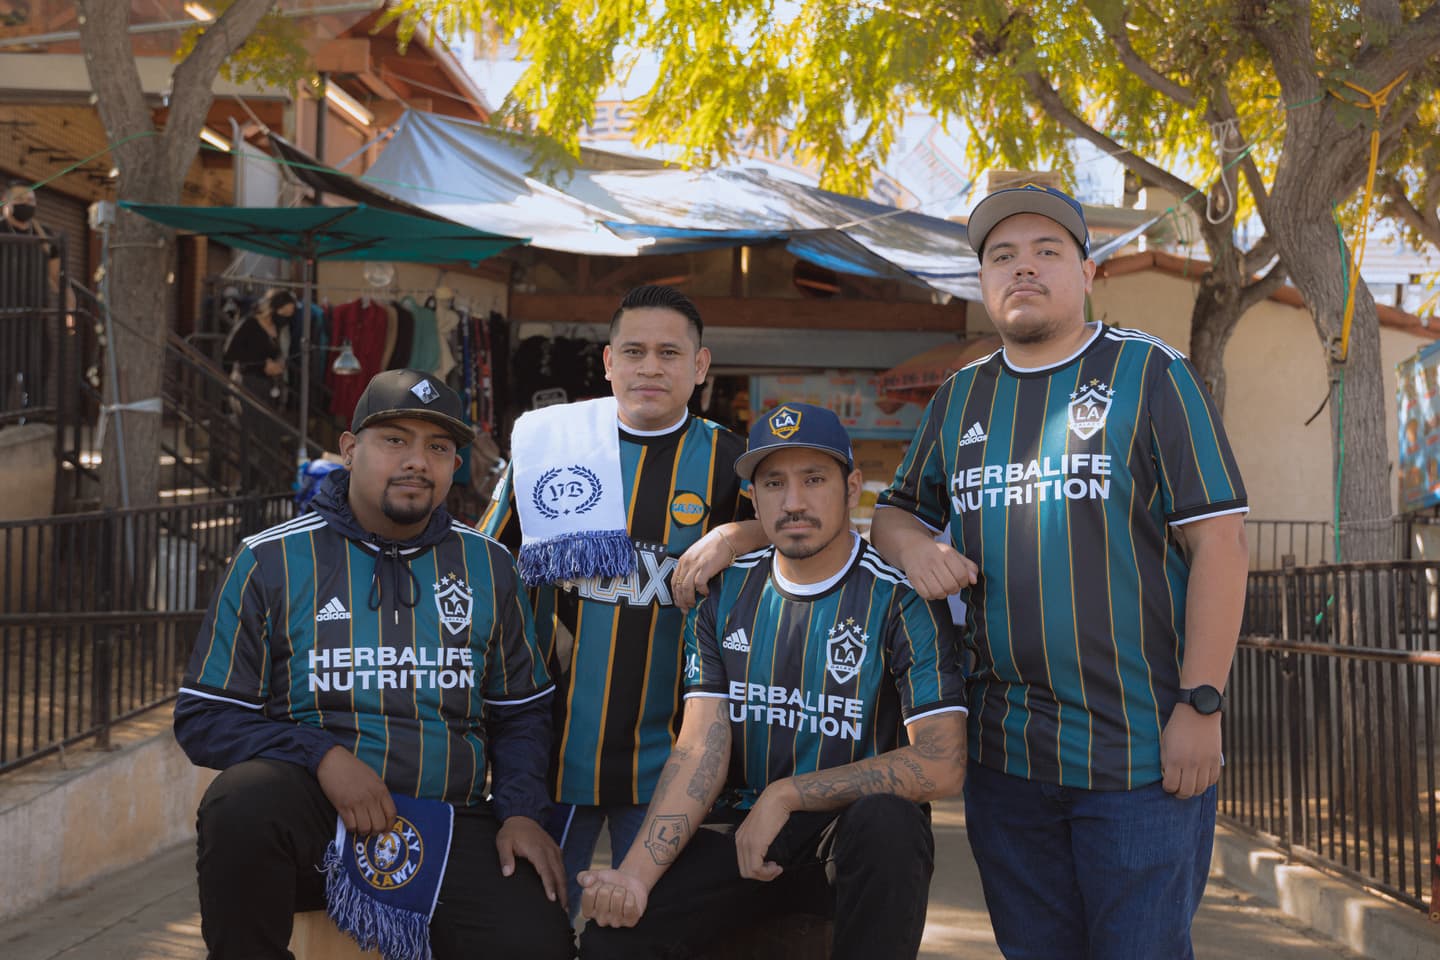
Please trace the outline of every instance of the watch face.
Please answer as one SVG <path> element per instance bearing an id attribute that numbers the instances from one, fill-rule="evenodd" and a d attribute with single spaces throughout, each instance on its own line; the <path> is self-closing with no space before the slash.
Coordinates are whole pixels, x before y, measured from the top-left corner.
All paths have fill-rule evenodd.
<path id="1" fill-rule="evenodd" d="M 1206 715 L 1212 714 L 1221 709 L 1223 699 L 1221 694 L 1213 687 L 1206 685 L 1194 688 L 1190 693 L 1190 703 L 1199 714 Z"/>

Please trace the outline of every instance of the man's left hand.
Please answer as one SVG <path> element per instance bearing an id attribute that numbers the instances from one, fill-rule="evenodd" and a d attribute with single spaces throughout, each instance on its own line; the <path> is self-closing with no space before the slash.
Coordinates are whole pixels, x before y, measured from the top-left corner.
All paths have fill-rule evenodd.
<path id="1" fill-rule="evenodd" d="M 739 872 L 745 878 L 770 882 L 781 875 L 783 868 L 775 862 L 766 860 L 766 854 L 778 834 L 788 820 L 793 808 L 792 801 L 798 801 L 798 794 L 789 777 L 772 783 L 762 792 L 734 835 Z"/>
<path id="2" fill-rule="evenodd" d="M 562 856 L 559 848 L 551 836 L 533 819 L 523 816 L 511 816 L 505 820 L 496 837 L 496 845 L 503 876 L 509 877 L 514 874 L 516 857 L 524 858 L 532 864 L 539 875 L 549 900 L 556 901 L 568 909 L 568 895 Z"/>
<path id="3" fill-rule="evenodd" d="M 1199 795 L 1218 781 L 1221 768 L 1222 745 L 1221 740 L 1221 714 L 1200 715 L 1187 703 L 1177 703 L 1161 734 L 1161 758 L 1164 789 L 1179 799 L 1186 799 Z"/>
<path id="4" fill-rule="evenodd" d="M 671 594 L 676 606 L 683 610 L 690 610 L 708 593 L 710 580 L 728 567 L 736 556 L 718 530 L 712 530 L 686 550 L 679 559 L 673 572 Z"/>

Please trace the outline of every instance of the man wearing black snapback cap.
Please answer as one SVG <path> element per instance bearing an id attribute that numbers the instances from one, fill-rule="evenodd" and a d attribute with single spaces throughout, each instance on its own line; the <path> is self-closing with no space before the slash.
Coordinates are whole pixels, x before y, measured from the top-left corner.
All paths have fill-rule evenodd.
<path id="1" fill-rule="evenodd" d="M 1222 423 L 1193 367 L 1179 352 L 1147 333 L 1086 322 L 1085 301 L 1095 273 L 1083 209 L 1062 191 L 1029 185 L 993 193 L 978 204 L 968 222 L 970 244 L 980 258 L 980 289 L 1004 349 L 959 371 L 937 390 L 891 486 L 881 495 L 872 527 L 874 543 L 928 599 L 958 594 L 967 606 L 966 643 L 972 654 L 966 821 L 998 943 L 1009 960 L 1122 960 L 1193 957 L 1189 931 L 1207 879 L 1221 757 L 1221 696 L 1238 636 L 1246 579 L 1245 490 Z"/>
<path id="2" fill-rule="evenodd" d="M 592 919 L 581 940 L 585 958 L 655 958 L 676 947 L 711 947 L 741 925 L 766 922 L 784 914 L 818 910 L 834 914 L 833 958 L 914 957 L 920 949 L 934 849 L 926 802 L 958 793 L 964 776 L 964 682 L 950 616 L 943 603 L 925 601 L 849 527 L 862 485 L 847 433 L 833 411 L 807 404 L 787 402 L 758 420 L 734 470 L 752 484 L 757 515 L 772 546 L 743 556 L 711 582 L 708 594 L 686 622 L 685 707 L 681 729 L 636 840 L 619 868 L 581 874 L 583 912 Z M 718 817 L 739 824 L 732 834 L 698 829 L 719 797 Z"/>
<path id="3" fill-rule="evenodd" d="M 194 763 L 222 770 L 205 794 L 198 813 L 198 871 L 203 932 L 211 957 L 286 957 L 294 911 L 325 908 L 327 847 L 336 836 L 336 815 L 356 838 L 384 834 L 397 822 L 394 795 L 444 802 L 454 809 L 448 849 L 425 841 L 422 854 L 446 864 L 429 921 L 429 945 L 435 957 L 572 957 L 574 940 L 562 905 L 566 887 L 558 848 L 544 829 L 553 683 L 535 639 L 531 612 L 510 554 L 501 545 L 453 519 L 442 506 L 458 461 L 457 445 L 473 438 L 455 391 L 427 373 L 398 369 L 376 375 L 362 395 L 340 447 L 346 469 L 332 472 L 313 501 L 314 511 L 244 539 L 206 615 L 175 707 L 175 737 Z M 331 901 L 332 916 L 349 914 Z"/>

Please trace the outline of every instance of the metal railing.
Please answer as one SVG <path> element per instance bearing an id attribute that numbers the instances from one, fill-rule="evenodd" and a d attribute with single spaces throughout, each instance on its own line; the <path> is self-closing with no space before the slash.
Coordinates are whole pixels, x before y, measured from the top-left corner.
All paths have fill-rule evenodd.
<path id="1" fill-rule="evenodd" d="M 289 494 L 262 497 L 57 516 L 32 520 L 0 522 L 0 748 L 0 773 L 92 737 L 106 747 L 112 724 L 173 698 L 204 610 L 240 538 L 287 519 L 294 510 Z"/>
<path id="2" fill-rule="evenodd" d="M 1332 524 L 1328 521 L 1247 519 L 1245 523 L 1250 555 L 1250 570 L 1279 570 L 1287 564 L 1305 566 L 1335 562 L 1335 544 Z M 1387 521 L 1391 529 L 1389 559 L 1424 559 L 1435 556 L 1440 545 L 1440 518 L 1412 512 L 1393 516 Z"/>
<path id="3" fill-rule="evenodd" d="M 161 452 L 171 469 L 168 479 L 172 496 L 206 497 L 229 493 L 251 495 L 290 489 L 295 477 L 300 432 L 267 403 L 231 381 L 222 368 L 189 342 L 172 333 L 168 336 L 162 392 L 165 414 L 162 423 Z M 323 452 L 317 443 L 308 444 L 313 457 Z"/>
<path id="4" fill-rule="evenodd" d="M 1440 907 L 1435 904 L 1440 845 L 1436 811 L 1440 804 L 1440 567 L 1436 561 L 1322 565 L 1251 573 L 1244 626 L 1230 681 L 1231 702 L 1224 719 L 1227 764 L 1220 786 L 1220 812 L 1236 824 L 1274 840 L 1291 856 L 1336 870 L 1424 910 L 1440 922 Z"/>

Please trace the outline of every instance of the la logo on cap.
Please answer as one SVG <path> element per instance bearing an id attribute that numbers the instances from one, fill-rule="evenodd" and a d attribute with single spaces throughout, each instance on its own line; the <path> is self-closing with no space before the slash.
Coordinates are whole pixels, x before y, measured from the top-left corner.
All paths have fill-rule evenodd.
<path id="1" fill-rule="evenodd" d="M 424 403 L 429 404 L 439 397 L 439 393 L 428 379 L 419 381 L 411 388 L 411 392 Z"/>
<path id="2" fill-rule="evenodd" d="M 789 438 L 798 431 L 802 416 L 802 412 L 786 406 L 781 406 L 771 416 L 768 422 L 771 433 L 783 440 Z"/>

